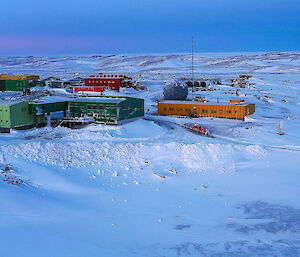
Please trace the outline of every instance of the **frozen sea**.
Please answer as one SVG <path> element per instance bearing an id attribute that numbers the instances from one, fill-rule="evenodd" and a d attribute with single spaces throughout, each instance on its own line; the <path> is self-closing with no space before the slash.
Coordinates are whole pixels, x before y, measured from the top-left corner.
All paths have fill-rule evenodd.
<path id="1" fill-rule="evenodd" d="M 183 257 L 260 256 L 295 257 L 300 256 L 300 81 L 300 52 L 274 52 L 268 53 L 196 54 L 195 59 L 195 77 L 206 81 L 219 80 L 222 85 L 210 85 L 211 91 L 190 92 L 189 97 L 201 96 L 210 101 L 228 101 L 236 96 L 236 88 L 229 86 L 229 79 L 244 74 L 252 75 L 249 87 L 242 88 L 240 98 L 247 102 L 256 104 L 256 113 L 243 121 L 204 118 L 182 119 L 146 114 L 145 119 L 138 119 L 120 126 L 91 125 L 82 129 L 72 130 L 63 127 L 34 129 L 25 131 L 14 131 L 10 134 L 0 134 L 0 169 L 9 168 L 11 174 L 24 182 L 19 187 L 6 183 L 4 173 L 0 174 L 0 257 Z M 52 76 L 67 80 L 77 76 L 83 77 L 100 72 L 128 74 L 147 87 L 147 91 L 127 90 L 119 94 L 144 98 L 147 111 L 155 113 L 157 100 L 161 99 L 163 84 L 172 77 L 189 77 L 191 68 L 191 55 L 184 54 L 152 55 L 113 55 L 50 57 L 0 57 L 0 72 L 36 74 L 44 78 Z M 209 128 L 214 138 L 203 137 L 185 130 L 181 125 L 196 122 Z M 283 135 L 278 134 L 278 122 L 283 119 Z M 0 98 L 8 94 L 0 93 Z"/>

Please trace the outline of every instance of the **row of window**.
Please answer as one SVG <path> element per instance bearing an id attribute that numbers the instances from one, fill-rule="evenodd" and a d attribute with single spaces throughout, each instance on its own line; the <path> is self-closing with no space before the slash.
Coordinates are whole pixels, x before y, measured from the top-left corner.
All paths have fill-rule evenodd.
<path id="1" fill-rule="evenodd" d="M 127 105 L 123 105 L 122 108 L 124 110 L 130 110 L 131 109 L 131 105 L 129 104 Z"/>
<path id="2" fill-rule="evenodd" d="M 100 104 L 101 105 L 93 104 L 88 104 L 87 107 L 88 110 L 99 110 L 97 109 L 101 110 L 104 110 L 104 105 Z M 115 109 L 115 105 L 106 105 L 105 108 L 108 109 Z M 82 107 L 81 107 L 81 108 L 85 109 Z"/>
<path id="3" fill-rule="evenodd" d="M 8 123 L 8 120 L 5 121 Z M 3 120 L 0 121 L 3 122 Z"/>
<path id="4" fill-rule="evenodd" d="M 106 118 L 106 119 L 109 118 L 113 119 L 117 117 L 114 115 L 106 114 L 106 115 L 95 113 L 88 113 L 87 116 L 90 117 L 101 118 L 99 119 L 103 118 L 101 119 Z"/>
<path id="5" fill-rule="evenodd" d="M 94 81 L 87 81 L 87 83 L 97 83 L 95 84 L 100 83 L 105 83 L 114 84 L 117 82 L 113 81 L 107 80 L 109 81 L 103 80 L 94 80 L 96 81 L 92 80 Z"/>
<path id="6" fill-rule="evenodd" d="M 208 113 L 208 110 L 206 109 L 202 109 L 202 113 Z M 217 112 L 217 110 L 211 110 L 212 115 L 213 114 L 216 114 Z M 174 111 L 174 108 L 173 107 L 169 107 L 169 111 Z M 191 112 L 191 109 L 189 108 L 184 109 L 187 111 L 185 112 Z M 231 110 L 226 110 L 226 113 L 231 113 Z M 177 111 L 183 111 L 183 109 L 177 109 Z M 168 108 L 164 107 L 164 111 L 167 111 L 167 109 Z M 219 110 L 219 113 L 222 114 L 222 110 Z M 234 113 L 237 114 L 237 110 L 235 110 Z"/>

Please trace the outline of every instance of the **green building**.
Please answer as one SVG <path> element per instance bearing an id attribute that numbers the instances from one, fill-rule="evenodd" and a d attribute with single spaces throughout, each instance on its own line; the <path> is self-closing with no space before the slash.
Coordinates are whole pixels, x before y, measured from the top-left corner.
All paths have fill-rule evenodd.
<path id="1" fill-rule="evenodd" d="M 142 99 L 129 97 L 117 96 L 119 97 L 105 96 L 100 97 L 82 97 L 69 101 L 69 105 L 70 117 L 74 118 L 83 117 L 89 117 L 94 118 L 95 121 L 99 123 L 113 124 L 117 124 L 125 120 L 144 116 L 144 100 Z"/>
<path id="2" fill-rule="evenodd" d="M 118 124 L 125 120 L 144 116 L 144 100 L 139 98 L 125 97 L 101 96 L 103 97 L 81 97 L 73 99 L 68 99 L 60 97 L 50 96 L 52 97 L 43 97 L 36 101 L 31 101 L 31 102 L 19 100 L 20 101 L 0 100 L 0 132 L 10 132 L 11 129 L 25 129 L 44 126 L 47 122 L 51 121 L 51 117 L 55 118 L 55 114 L 60 114 L 60 117 L 55 119 L 61 119 L 68 116 L 67 115 L 68 110 L 71 118 L 89 117 L 94 119 L 96 123 L 114 124 Z"/>
<path id="3" fill-rule="evenodd" d="M 45 117 L 36 117 L 33 115 L 29 113 L 29 106 L 28 102 L 24 101 L 12 101 L 0 100 L 0 132 L 10 132 L 10 129 L 26 129 L 34 127 L 42 126 L 45 122 Z"/>
<path id="4" fill-rule="evenodd" d="M 30 84 L 29 84 L 28 80 L 0 80 L 0 91 L 23 91 L 24 88 L 30 88 Z"/>
<path id="5" fill-rule="evenodd" d="M 30 114 L 37 115 L 46 115 L 44 114 L 50 115 L 51 113 L 58 112 L 64 112 L 64 117 L 66 116 L 66 112 L 68 109 L 68 100 L 63 98 L 57 97 L 51 96 L 53 97 L 45 97 L 38 100 L 29 102 L 29 110 Z"/>

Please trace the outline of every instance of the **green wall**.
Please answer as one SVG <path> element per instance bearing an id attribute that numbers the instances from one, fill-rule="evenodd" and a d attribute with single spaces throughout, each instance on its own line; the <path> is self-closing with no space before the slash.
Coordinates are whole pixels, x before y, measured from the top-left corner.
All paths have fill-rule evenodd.
<path id="1" fill-rule="evenodd" d="M 22 103 L 15 104 L 11 106 L 10 107 L 11 127 L 13 128 L 27 126 L 34 126 L 35 122 L 34 121 L 34 116 L 31 114 L 29 114 L 29 106 L 27 102 L 20 102 Z"/>
<path id="2" fill-rule="evenodd" d="M 119 120 L 122 120 L 134 118 L 144 116 L 144 101 L 143 99 L 135 98 L 126 98 L 126 100 L 119 103 Z"/>
<path id="3" fill-rule="evenodd" d="M 9 128 L 11 127 L 10 112 L 10 106 L 8 105 L 0 105 L 0 127 Z"/>
<path id="4" fill-rule="evenodd" d="M 30 109 L 29 109 L 31 114 L 38 114 L 36 115 L 45 114 L 49 114 L 53 112 L 64 111 L 68 110 L 68 102 L 66 101 L 62 102 L 58 102 L 46 103 L 30 103 L 29 105 Z"/>
<path id="5" fill-rule="evenodd" d="M 117 123 L 118 118 L 117 117 L 117 107 L 118 107 L 117 103 L 89 102 L 81 102 L 75 101 L 69 103 L 70 116 L 73 117 L 90 117 L 95 119 L 96 121 L 101 122 L 113 123 Z"/>
<path id="6" fill-rule="evenodd" d="M 27 80 L 6 80 L 6 91 L 23 91 L 24 88 L 28 88 L 30 87 Z"/>

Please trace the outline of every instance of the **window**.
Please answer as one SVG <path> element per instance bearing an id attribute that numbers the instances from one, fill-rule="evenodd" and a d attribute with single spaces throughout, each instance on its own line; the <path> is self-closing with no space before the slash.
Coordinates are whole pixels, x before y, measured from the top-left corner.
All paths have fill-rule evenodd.
<path id="1" fill-rule="evenodd" d="M 104 108 L 105 107 L 101 104 L 102 105 L 98 105 L 99 110 L 103 110 Z"/>
<path id="2" fill-rule="evenodd" d="M 94 110 L 97 109 L 97 105 L 95 103 L 92 107 Z"/>
<path id="3" fill-rule="evenodd" d="M 112 81 L 112 84 L 115 84 L 115 81 Z"/>
<path id="4" fill-rule="evenodd" d="M 8 120 L 5 121 L 8 122 Z"/>
<path id="5" fill-rule="evenodd" d="M 229 110 L 229 113 L 231 113 L 231 110 Z"/>
<path id="6" fill-rule="evenodd" d="M 87 109 L 91 110 L 92 109 L 92 105 L 90 104 L 88 104 L 87 107 Z"/>
<path id="7" fill-rule="evenodd" d="M 75 107 L 78 107 L 78 104 L 75 104 Z"/>
<path id="8" fill-rule="evenodd" d="M 220 114 L 222 114 L 222 110 L 220 110 Z"/>
<path id="9" fill-rule="evenodd" d="M 83 113 L 84 110 L 84 107 L 82 106 L 81 105 L 80 109 Z"/>
<path id="10" fill-rule="evenodd" d="M 111 105 L 111 109 L 115 109 L 115 106 L 113 105 Z"/>
<path id="11" fill-rule="evenodd" d="M 235 114 L 237 114 L 237 110 L 235 110 Z"/>

